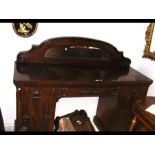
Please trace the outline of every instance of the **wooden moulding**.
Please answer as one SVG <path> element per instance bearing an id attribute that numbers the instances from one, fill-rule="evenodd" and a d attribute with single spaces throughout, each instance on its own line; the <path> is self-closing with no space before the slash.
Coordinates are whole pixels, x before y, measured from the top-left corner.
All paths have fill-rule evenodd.
<path id="1" fill-rule="evenodd" d="M 93 39 L 84 38 L 78 37 L 62 37 L 60 38 L 53 38 L 46 41 L 37 46 L 32 45 L 32 49 L 28 50 L 30 51 L 21 52 L 18 54 L 16 62 L 18 64 L 34 63 L 41 64 L 59 65 L 80 66 L 91 66 L 109 68 L 120 68 L 122 67 L 129 68 L 131 62 L 130 59 L 126 58 L 123 56 L 123 52 L 118 51 L 114 46 L 106 42 Z"/>

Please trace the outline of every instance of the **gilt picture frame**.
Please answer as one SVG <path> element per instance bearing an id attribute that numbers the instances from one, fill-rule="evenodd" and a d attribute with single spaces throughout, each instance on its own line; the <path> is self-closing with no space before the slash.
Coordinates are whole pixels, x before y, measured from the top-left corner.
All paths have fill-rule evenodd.
<path id="1" fill-rule="evenodd" d="M 151 46 L 153 41 L 152 40 L 154 31 L 155 23 L 150 23 L 147 28 L 145 36 L 145 40 L 146 42 L 144 50 L 143 58 L 148 58 L 155 61 L 155 51 L 151 51 Z"/>
<path id="2" fill-rule="evenodd" d="M 38 27 L 38 23 L 30 23 L 24 22 L 26 23 L 12 23 L 12 26 L 15 33 L 19 36 L 25 38 L 32 36 L 36 31 Z"/>

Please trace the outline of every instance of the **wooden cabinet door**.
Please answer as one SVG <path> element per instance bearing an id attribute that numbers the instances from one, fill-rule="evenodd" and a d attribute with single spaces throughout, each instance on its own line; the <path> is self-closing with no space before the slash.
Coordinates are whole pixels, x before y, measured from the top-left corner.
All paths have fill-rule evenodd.
<path id="1" fill-rule="evenodd" d="M 26 87 L 28 88 L 23 88 L 23 89 L 18 95 L 18 105 L 19 103 L 18 110 L 18 119 L 17 117 L 18 122 L 20 125 L 17 125 L 19 130 L 19 126 L 21 127 L 26 126 L 29 132 L 30 131 L 52 131 L 53 129 L 55 108 L 56 100 L 56 95 L 55 90 L 54 88 L 38 87 Z"/>

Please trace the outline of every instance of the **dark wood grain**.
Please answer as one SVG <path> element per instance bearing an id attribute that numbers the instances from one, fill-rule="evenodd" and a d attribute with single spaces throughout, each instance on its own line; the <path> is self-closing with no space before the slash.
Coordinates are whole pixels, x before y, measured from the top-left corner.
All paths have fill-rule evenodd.
<path id="1" fill-rule="evenodd" d="M 99 100 L 96 115 L 94 120 L 101 131 L 127 131 L 132 117 L 132 113 L 131 110 L 135 100 L 139 99 L 140 101 L 144 101 L 148 89 L 152 81 L 152 80 L 130 67 L 131 61 L 123 56 L 123 53 L 118 51 L 115 47 L 108 43 L 92 39 L 84 38 L 68 37 L 66 38 L 62 38 L 50 39 L 42 43 L 38 46 L 34 46 L 31 50 L 24 52 L 20 52 L 15 63 L 14 76 L 14 83 L 17 89 L 17 108 L 16 131 L 19 131 L 23 126 L 27 127 L 28 131 L 53 131 L 53 122 L 55 114 L 55 107 L 58 100 L 63 97 L 75 97 L 98 96 Z M 65 48 L 72 53 L 66 54 Z"/>
<path id="2" fill-rule="evenodd" d="M 32 63 L 47 64 L 60 65 L 87 66 L 91 66 L 106 67 L 111 68 L 109 67 L 116 68 L 125 67 L 129 67 L 130 63 L 131 63 L 130 59 L 123 57 L 123 52 L 118 51 L 114 46 L 108 43 L 101 41 L 92 39 L 84 38 L 71 37 L 67 37 L 65 38 L 55 38 L 45 41 L 38 46 L 31 46 L 33 47 L 29 51 L 21 52 L 17 55 L 17 63 Z"/>

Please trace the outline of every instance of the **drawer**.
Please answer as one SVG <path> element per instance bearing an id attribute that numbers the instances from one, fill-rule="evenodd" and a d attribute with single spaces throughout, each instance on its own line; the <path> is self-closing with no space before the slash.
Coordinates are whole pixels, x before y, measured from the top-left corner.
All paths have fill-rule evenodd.
<path id="1" fill-rule="evenodd" d="M 114 96 L 118 95 L 118 93 L 119 89 L 117 88 L 59 88 L 57 92 L 58 92 L 59 96 L 64 97 L 74 97 L 89 96 L 102 96 L 100 95 L 105 96 Z"/>

